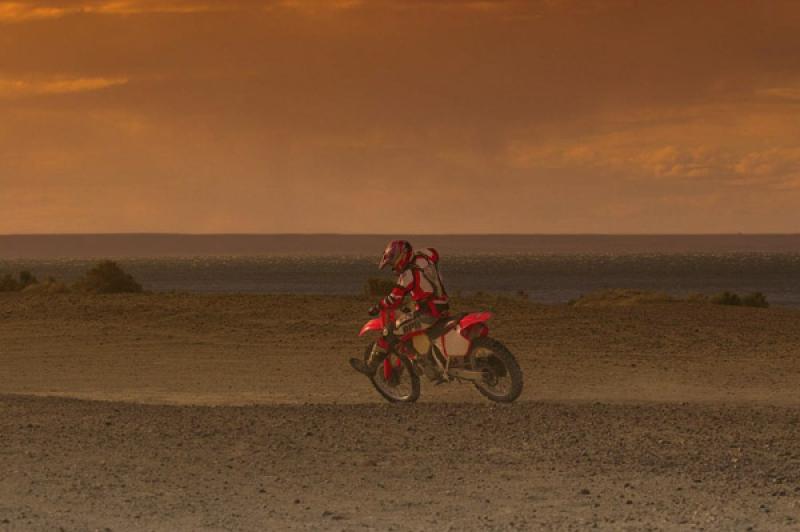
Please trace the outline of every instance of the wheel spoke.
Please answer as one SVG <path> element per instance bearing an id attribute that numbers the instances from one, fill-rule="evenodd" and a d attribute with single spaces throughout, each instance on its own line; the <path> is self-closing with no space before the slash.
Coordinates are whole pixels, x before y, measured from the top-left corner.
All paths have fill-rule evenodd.
<path id="1" fill-rule="evenodd" d="M 491 399 L 503 401 L 512 396 L 516 397 L 514 372 L 512 368 L 508 366 L 506 360 L 509 354 L 492 349 L 493 344 L 477 347 L 471 356 L 475 368 L 484 371 L 484 380 L 474 383 L 481 391 Z"/>

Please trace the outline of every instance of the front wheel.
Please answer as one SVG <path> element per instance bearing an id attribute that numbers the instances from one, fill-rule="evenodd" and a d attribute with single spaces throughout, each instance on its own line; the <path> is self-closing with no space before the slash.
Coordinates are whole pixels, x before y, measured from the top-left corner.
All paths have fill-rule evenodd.
<path id="1" fill-rule="evenodd" d="M 523 384 L 523 375 L 514 355 L 500 342 L 491 338 L 486 337 L 475 339 L 470 356 L 473 370 L 483 371 L 484 375 L 483 379 L 474 383 L 479 392 L 492 401 L 510 403 L 517 399 L 522 392 Z"/>
<path id="2" fill-rule="evenodd" d="M 383 398 L 392 403 L 413 403 L 420 397 L 420 382 L 419 377 L 414 370 L 412 363 L 407 357 L 398 355 L 390 352 L 385 359 L 377 367 L 375 372 L 370 378 L 373 385 Z M 371 345 L 365 353 L 365 359 L 370 355 Z"/>

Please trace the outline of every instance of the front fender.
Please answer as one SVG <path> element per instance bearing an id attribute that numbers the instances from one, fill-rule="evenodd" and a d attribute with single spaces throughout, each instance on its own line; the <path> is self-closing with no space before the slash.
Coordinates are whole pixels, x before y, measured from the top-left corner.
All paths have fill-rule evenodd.
<path id="1" fill-rule="evenodd" d="M 383 326 L 382 319 L 378 317 L 367 322 L 361 329 L 359 336 L 364 336 L 367 332 L 375 330 L 382 330 Z"/>

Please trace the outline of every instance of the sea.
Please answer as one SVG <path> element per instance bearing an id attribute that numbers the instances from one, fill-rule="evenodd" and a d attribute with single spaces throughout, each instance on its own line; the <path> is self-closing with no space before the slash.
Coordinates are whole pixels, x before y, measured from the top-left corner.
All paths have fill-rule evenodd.
<path id="1" fill-rule="evenodd" d="M 764 293 L 772 305 L 800 307 L 800 234 L 768 235 L 729 234 L 725 235 L 409 235 L 405 237 L 418 247 L 435 247 L 442 256 L 441 271 L 451 296 L 484 293 L 524 295 L 541 303 L 563 303 L 596 290 L 614 288 L 657 290 L 680 296 L 696 292 L 710 295 L 724 291 Z M 0 275 L 28 269 L 41 279 L 51 277 L 71 283 L 101 259 L 114 259 L 149 291 L 180 291 L 206 293 L 254 293 L 363 294 L 366 279 L 388 275 L 377 270 L 377 263 L 387 241 L 395 235 L 190 235 L 158 234 L 102 234 L 98 235 L 0 235 Z"/>

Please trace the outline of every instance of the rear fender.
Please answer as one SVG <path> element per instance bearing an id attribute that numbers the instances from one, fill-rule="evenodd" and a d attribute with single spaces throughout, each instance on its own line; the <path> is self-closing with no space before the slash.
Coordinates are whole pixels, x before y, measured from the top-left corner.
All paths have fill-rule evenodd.
<path id="1" fill-rule="evenodd" d="M 485 322 L 492 318 L 492 314 L 488 312 L 482 312 L 469 314 L 459 321 L 461 335 L 466 338 L 471 340 L 475 338 L 487 336 L 489 329 Z"/>
<path id="2" fill-rule="evenodd" d="M 489 312 L 479 312 L 477 313 L 470 313 L 465 316 L 461 319 L 459 323 L 462 328 L 463 329 L 467 328 L 472 325 L 478 323 L 482 323 L 487 321 L 492 318 L 492 314 Z"/>

